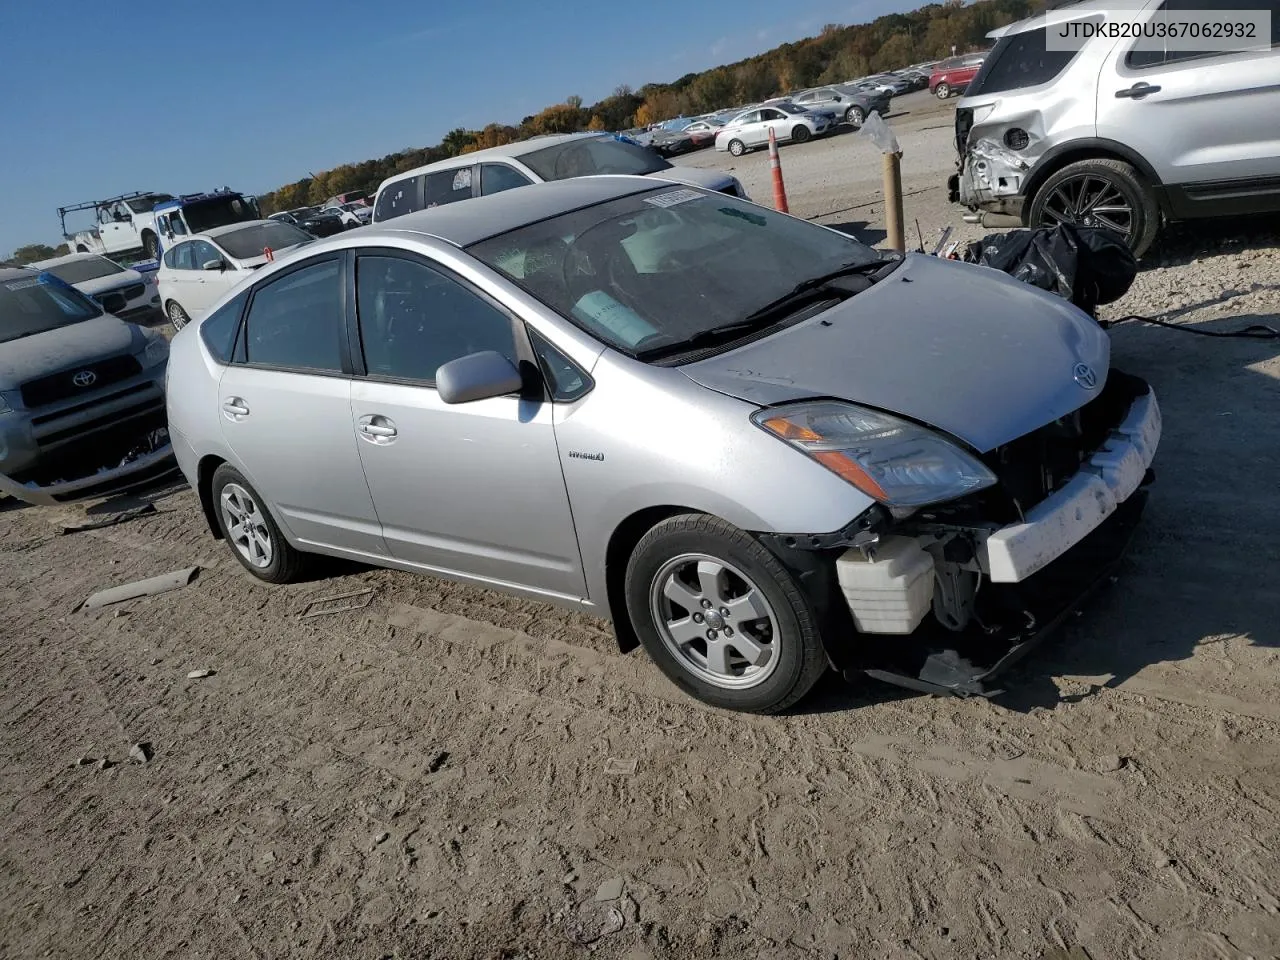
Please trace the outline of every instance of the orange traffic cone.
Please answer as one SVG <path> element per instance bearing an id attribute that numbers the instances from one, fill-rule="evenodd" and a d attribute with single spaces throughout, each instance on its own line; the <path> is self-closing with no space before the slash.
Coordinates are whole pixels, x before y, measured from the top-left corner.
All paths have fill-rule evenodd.
<path id="1" fill-rule="evenodd" d="M 775 208 L 779 211 L 785 213 L 789 212 L 787 199 L 782 175 L 775 131 L 771 126 L 769 130 L 769 154 L 772 177 Z"/>

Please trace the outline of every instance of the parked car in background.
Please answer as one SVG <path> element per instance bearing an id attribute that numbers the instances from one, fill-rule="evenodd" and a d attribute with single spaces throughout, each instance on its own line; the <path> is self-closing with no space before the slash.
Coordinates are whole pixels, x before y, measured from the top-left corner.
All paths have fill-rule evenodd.
<path id="1" fill-rule="evenodd" d="M 237 223 L 242 223 L 262 219 L 256 197 L 225 188 L 206 193 L 185 195 L 157 203 L 154 209 L 156 229 L 159 234 L 162 250 L 186 237 L 204 233 L 211 229 Z"/>
<path id="2" fill-rule="evenodd" d="M 371 222 L 373 208 L 361 202 L 354 201 L 326 207 L 321 210 L 322 214 L 338 218 L 346 229 L 362 226 Z"/>
<path id="3" fill-rule="evenodd" d="M 923 255 L 881 254 L 836 231 L 716 192 L 639 177 L 584 177 L 481 198 L 329 238 L 251 276 L 197 326 L 174 337 L 168 407 L 177 458 L 214 532 L 251 576 L 275 584 L 304 576 L 306 554 L 319 553 L 476 583 L 613 619 L 622 650 L 639 643 L 680 689 L 717 707 L 771 713 L 799 701 L 828 669 L 875 669 L 914 689 L 971 691 L 1040 625 L 1065 617 L 1120 556 L 1141 511 L 1161 428 L 1159 406 L 1147 383 L 1110 367 L 1108 333 L 1073 304 L 996 271 Z"/>
<path id="4" fill-rule="evenodd" d="M 795 104 L 801 108 L 834 113 L 838 122 L 846 122 L 859 128 L 872 111 L 878 112 L 883 117 L 888 113 L 891 101 L 891 95 L 868 91 L 863 91 L 837 85 L 832 85 L 803 92 L 794 98 Z"/>
<path id="5" fill-rule="evenodd" d="M 898 96 L 910 92 L 910 83 L 903 78 L 892 73 L 884 73 L 873 75 L 867 79 L 872 82 L 877 83 L 889 88 L 893 96 Z"/>
<path id="6" fill-rule="evenodd" d="M 1047 32 L 1112 9 L 1099 0 L 1087 0 L 995 30 L 996 45 L 957 106 L 955 121 L 960 170 L 949 182 L 951 198 L 978 212 L 1016 216 L 1029 226 L 1050 226 L 1062 222 L 1109 228 L 1121 234 L 1139 257 L 1152 246 L 1164 222 L 1280 211 L 1280 159 L 1276 147 L 1276 120 L 1280 113 L 1280 8 L 1271 16 L 1270 50 L 1166 51 L 1131 39 L 1090 38 L 1077 50 L 1049 50 Z M 1151 0 L 1139 11 L 1144 20 L 1164 15 L 1158 0 Z"/>
<path id="7" fill-rule="evenodd" d="M 833 126 L 827 116 L 809 112 L 796 105 L 785 102 L 745 111 L 728 123 L 716 136 L 715 147 L 717 151 L 727 151 L 734 156 L 741 156 L 751 150 L 768 144 L 770 129 L 774 132 L 776 140 L 780 143 L 790 142 L 801 143 L 827 132 Z"/>
<path id="8" fill-rule="evenodd" d="M 267 219 L 277 220 L 294 225 L 317 237 L 329 236 L 348 228 L 342 217 L 336 214 L 322 212 L 318 207 L 302 207 L 273 214 Z"/>
<path id="9" fill-rule="evenodd" d="M 535 183 L 587 176 L 616 174 L 641 175 L 682 182 L 745 198 L 746 194 L 737 178 L 721 172 L 690 167 L 676 167 L 651 149 L 622 141 L 613 135 L 592 133 L 548 136 L 492 148 L 430 164 L 387 179 L 378 190 L 372 222 L 378 223 L 415 211 L 505 191 Z"/>
<path id="10" fill-rule="evenodd" d="M 79 253 L 28 264 L 30 269 L 49 273 L 70 284 L 95 301 L 107 312 L 128 322 L 149 322 L 163 317 L 154 273 L 143 274 L 98 254 Z"/>
<path id="11" fill-rule="evenodd" d="M 646 145 L 663 157 L 670 157 L 690 152 L 696 148 L 694 138 L 682 129 L 678 130 L 658 129 L 653 131 Z"/>
<path id="12" fill-rule="evenodd" d="M 714 145 L 715 136 L 724 125 L 724 123 L 711 117 L 706 117 L 695 120 L 685 127 L 682 132 L 691 139 L 693 148 L 699 149 Z"/>
<path id="13" fill-rule="evenodd" d="M 795 103 L 793 97 L 789 95 L 785 97 L 772 98 L 763 102 L 758 106 L 781 108 L 784 104 L 791 110 L 801 110 L 825 118 L 828 122 L 829 126 L 833 127 L 843 120 L 843 112 L 835 105 L 802 105 Z"/>
<path id="14" fill-rule="evenodd" d="M 358 190 L 338 194 L 328 199 L 323 205 L 323 207 L 343 206 L 345 204 L 353 203 L 371 206 L 372 202 L 371 196 L 368 191 Z"/>
<path id="15" fill-rule="evenodd" d="M 57 208 L 63 235 L 72 253 L 97 253 L 130 262 L 138 260 L 153 260 L 159 257 L 160 245 L 155 223 L 155 204 L 175 199 L 169 193 L 135 192 L 99 201 L 76 204 Z M 93 212 L 96 223 L 91 229 L 68 233 L 66 221 L 68 213 Z"/>
<path id="16" fill-rule="evenodd" d="M 873 94 L 892 97 L 900 92 L 898 85 L 886 83 L 886 82 L 869 78 L 863 78 L 858 80 L 852 81 L 844 85 L 854 89 Z"/>
<path id="17" fill-rule="evenodd" d="M 939 99 L 946 99 L 953 95 L 962 93 L 977 74 L 987 56 L 986 52 L 961 56 L 947 59 L 936 64 L 929 80 L 929 90 Z"/>
<path id="18" fill-rule="evenodd" d="M 49 271 L 0 268 L 0 491 L 28 503 L 49 504 L 102 495 L 161 477 L 175 468 L 165 420 L 164 383 L 169 344 L 158 331 L 125 322 L 103 310 L 99 304 Z"/>
<path id="19" fill-rule="evenodd" d="M 203 316 L 209 307 L 248 275 L 281 254 L 313 241 L 313 236 L 294 225 L 269 219 L 216 228 L 200 236 L 184 240 L 165 251 L 157 276 L 159 291 L 165 312 L 176 331 L 185 326 L 191 319 Z"/>

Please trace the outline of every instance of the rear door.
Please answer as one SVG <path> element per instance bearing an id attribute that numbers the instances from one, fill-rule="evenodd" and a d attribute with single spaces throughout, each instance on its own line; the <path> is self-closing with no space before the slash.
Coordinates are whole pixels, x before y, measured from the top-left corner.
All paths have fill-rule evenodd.
<path id="1" fill-rule="evenodd" d="M 1132 146 L 1149 162 L 1165 185 L 1175 187 L 1171 197 L 1179 217 L 1273 209 L 1280 203 L 1280 45 L 1280 0 L 1231 0 L 1230 10 L 1270 10 L 1272 47 L 1266 50 L 1223 52 L 1136 49 L 1138 40 L 1119 41 L 1100 72 L 1098 88 L 1098 135 Z M 1202 0 L 1167 0 L 1152 9 L 1173 13 L 1213 8 Z"/>
<path id="2" fill-rule="evenodd" d="M 384 537 L 394 557 L 442 572 L 574 598 L 585 596 L 584 576 L 554 433 L 552 403 L 537 397 L 507 396 L 454 405 L 444 404 L 434 386 L 437 369 L 444 363 L 481 350 L 496 350 L 518 365 L 531 359 L 523 325 L 475 288 L 448 272 L 441 264 L 398 250 L 363 251 L 356 259 L 357 318 L 365 375 L 354 379 L 348 437 L 355 437 Z"/>
<path id="3" fill-rule="evenodd" d="M 275 518 L 303 543 L 382 557 L 386 553 L 351 427 L 351 381 L 345 321 L 346 288 L 343 253 L 335 253 L 307 260 L 273 277 L 254 289 L 232 363 L 225 369 L 218 388 L 223 435 L 253 487 L 272 505 Z"/>
<path id="4" fill-rule="evenodd" d="M 760 126 L 761 143 L 767 143 L 769 129 L 773 129 L 777 140 L 781 142 L 790 138 L 791 129 L 798 120 L 776 108 L 765 108 L 760 111 L 763 122 Z"/>

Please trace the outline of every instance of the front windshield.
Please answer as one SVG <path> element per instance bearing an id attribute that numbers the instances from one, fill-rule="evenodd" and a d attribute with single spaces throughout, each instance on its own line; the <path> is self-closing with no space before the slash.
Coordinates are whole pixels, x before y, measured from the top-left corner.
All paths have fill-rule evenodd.
<path id="1" fill-rule="evenodd" d="M 232 197 L 219 197 L 197 201 L 184 205 L 182 215 L 192 233 L 200 233 L 221 226 L 258 219 L 258 213 L 254 206 L 246 198 L 236 196 Z"/>
<path id="2" fill-rule="evenodd" d="M 0 344 L 42 333 L 99 316 L 103 312 L 95 303 L 72 288 L 63 286 L 44 277 L 22 277 L 0 282 Z"/>
<path id="3" fill-rule="evenodd" d="M 158 203 L 165 201 L 174 199 L 174 197 L 168 194 L 156 193 L 158 194 L 150 194 L 125 201 L 133 213 L 140 213 L 151 212 L 154 206 Z"/>
<path id="4" fill-rule="evenodd" d="M 842 234 L 722 194 L 670 185 L 554 217 L 473 245 L 468 252 L 501 272 L 600 340 L 632 356 L 680 345 L 700 332 L 742 321 L 790 292 L 800 283 L 844 267 L 879 261 L 875 251 Z"/>
<path id="5" fill-rule="evenodd" d="M 573 139 L 520 156 L 520 161 L 530 168 L 543 180 L 559 180 L 582 176 L 612 174 L 643 175 L 673 168 L 672 164 L 647 149 L 610 138 L 588 137 Z"/>
<path id="6" fill-rule="evenodd" d="M 312 237 L 304 231 L 292 225 L 277 221 L 262 221 L 215 237 L 216 242 L 236 260 L 248 260 L 263 256 L 264 248 L 270 247 L 274 252 L 311 241 Z"/>
<path id="7" fill-rule="evenodd" d="M 124 272 L 124 268 L 106 258 L 94 256 L 44 267 L 46 271 L 71 284 L 79 283 Z"/>

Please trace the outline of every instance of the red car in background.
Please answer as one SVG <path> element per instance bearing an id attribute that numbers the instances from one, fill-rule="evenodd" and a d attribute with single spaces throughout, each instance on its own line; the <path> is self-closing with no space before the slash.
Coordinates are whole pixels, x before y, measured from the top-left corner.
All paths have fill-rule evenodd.
<path id="1" fill-rule="evenodd" d="M 962 93 L 978 72 L 986 57 L 985 53 L 968 54 L 943 60 L 934 66 L 929 82 L 929 90 L 939 99 L 946 99 L 955 94 Z"/>

